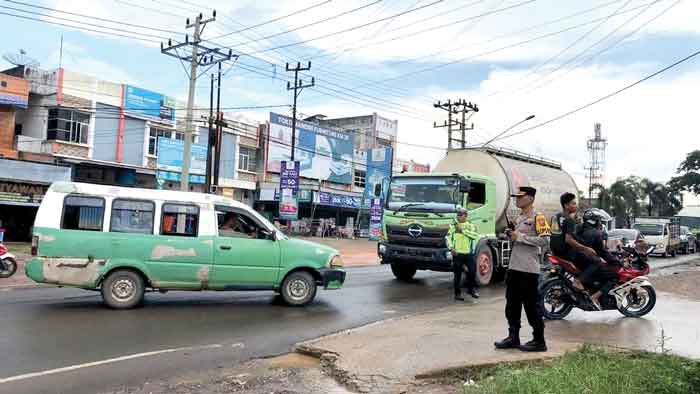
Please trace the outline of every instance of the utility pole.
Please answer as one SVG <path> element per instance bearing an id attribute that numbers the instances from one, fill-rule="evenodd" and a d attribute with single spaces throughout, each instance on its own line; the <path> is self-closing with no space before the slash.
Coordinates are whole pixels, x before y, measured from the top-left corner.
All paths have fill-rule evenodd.
<path id="1" fill-rule="evenodd" d="M 221 81 L 222 77 L 221 72 L 221 62 L 218 66 L 217 91 L 217 118 L 216 125 L 217 125 L 216 132 L 216 142 L 215 149 L 216 149 L 214 169 L 214 183 L 218 189 L 219 183 L 220 163 L 222 139 L 223 115 L 220 109 L 221 87 Z"/>
<path id="2" fill-rule="evenodd" d="M 210 95 L 210 111 L 208 121 L 208 134 L 207 155 L 207 159 L 205 181 L 205 192 L 210 193 L 211 189 L 212 181 L 212 167 L 213 145 L 212 141 L 215 139 L 213 128 L 213 123 L 214 119 L 213 110 L 214 83 L 215 77 L 213 73 L 211 74 Z"/>
<path id="3" fill-rule="evenodd" d="M 448 112 L 448 120 L 439 126 L 435 121 L 434 124 L 434 128 L 439 128 L 448 127 L 448 151 L 452 149 L 453 141 L 460 142 L 459 146 L 462 150 L 466 148 L 466 130 L 473 130 L 473 124 L 469 127 L 466 126 L 468 118 L 466 113 L 470 113 L 469 117 L 470 119 L 474 112 L 478 112 L 479 110 L 477 105 L 462 99 L 460 99 L 456 101 L 449 100 L 445 103 L 439 101 L 434 104 L 434 108 L 442 109 Z M 461 132 L 461 139 L 457 139 L 453 138 L 453 127 L 458 125 Z M 458 115 L 461 114 L 461 121 L 453 119 L 453 115 Z"/>
<path id="4" fill-rule="evenodd" d="M 290 63 L 286 63 L 286 72 L 294 72 L 294 87 L 291 86 L 290 82 L 287 83 L 287 91 L 294 90 L 293 108 L 292 129 L 291 154 L 291 161 L 294 162 L 295 158 L 296 127 L 297 99 L 302 90 L 306 88 L 315 86 L 315 81 L 314 77 L 311 78 L 311 82 L 308 84 L 304 84 L 304 82 L 298 78 L 299 71 L 307 71 L 311 69 L 311 62 L 309 61 L 306 66 L 302 66 L 299 61 L 294 68 L 290 68 Z"/>
<path id="5" fill-rule="evenodd" d="M 196 17 L 194 22 L 190 24 L 190 19 L 186 19 L 186 29 L 194 28 L 193 39 L 191 42 L 188 35 L 185 36 L 185 42 L 173 44 L 170 39 L 166 48 L 161 42 L 161 53 L 177 58 L 183 62 L 190 61 L 190 66 L 188 74 L 189 80 L 189 86 L 187 107 L 185 119 L 186 125 L 184 142 L 183 163 L 180 184 L 183 191 L 189 191 L 189 176 L 190 168 L 192 139 L 195 127 L 193 117 L 193 111 L 196 89 L 196 82 L 199 76 L 197 72 L 199 67 L 209 67 L 222 62 L 230 60 L 233 56 L 230 48 L 227 54 L 219 48 L 213 48 L 202 45 L 201 34 L 208 23 L 215 21 L 216 17 L 216 12 L 214 10 L 211 18 L 205 19 L 201 13 Z M 191 47 L 191 56 L 180 52 L 180 49 L 188 46 Z"/>

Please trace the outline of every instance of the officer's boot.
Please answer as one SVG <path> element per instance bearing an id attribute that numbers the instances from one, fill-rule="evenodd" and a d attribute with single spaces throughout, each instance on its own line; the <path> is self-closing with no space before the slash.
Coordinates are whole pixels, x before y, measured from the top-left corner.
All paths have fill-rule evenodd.
<path id="1" fill-rule="evenodd" d="M 533 340 L 530 341 L 520 346 L 520 350 L 527 352 L 546 352 L 547 350 L 546 342 L 544 338 L 544 334 L 542 330 L 542 332 L 533 332 Z"/>
<path id="2" fill-rule="evenodd" d="M 520 348 L 519 329 L 515 328 L 509 328 L 509 333 L 508 337 L 504 338 L 503 340 L 495 342 L 494 345 L 497 349 L 501 349 Z"/>

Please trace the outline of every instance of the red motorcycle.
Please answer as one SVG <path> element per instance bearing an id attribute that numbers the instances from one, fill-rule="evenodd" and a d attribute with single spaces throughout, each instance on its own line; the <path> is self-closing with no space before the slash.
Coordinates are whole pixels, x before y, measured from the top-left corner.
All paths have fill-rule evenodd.
<path id="1" fill-rule="evenodd" d="M 642 317 L 652 310 L 656 302 L 656 294 L 653 286 L 646 276 L 651 271 L 647 261 L 647 255 L 653 251 L 654 247 L 647 250 L 626 247 L 619 250 L 616 254 L 628 263 L 622 266 L 607 265 L 608 269 L 615 271 L 618 276 L 618 284 L 607 294 L 603 294 L 599 300 L 602 310 L 616 310 L 628 317 Z M 589 293 L 576 289 L 573 284 L 575 277 L 581 272 L 572 262 L 553 256 L 548 256 L 548 260 L 551 266 L 545 273 L 539 286 L 539 295 L 545 318 L 552 320 L 559 320 L 565 318 L 574 307 L 587 311 L 598 311 L 591 301 Z M 594 282 L 589 290 L 590 295 L 603 284 Z"/>
<path id="2" fill-rule="evenodd" d="M 13 254 L 9 253 L 7 248 L 4 244 L 0 243 L 0 278 L 8 278 L 14 274 L 17 269 L 17 265 L 16 258 Z"/>

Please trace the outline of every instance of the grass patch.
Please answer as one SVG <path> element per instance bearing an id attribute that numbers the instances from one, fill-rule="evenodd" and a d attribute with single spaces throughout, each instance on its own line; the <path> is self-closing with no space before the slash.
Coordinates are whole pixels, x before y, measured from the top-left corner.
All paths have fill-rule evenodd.
<path id="1" fill-rule="evenodd" d="M 639 352 L 618 352 L 585 345 L 581 350 L 569 353 L 562 357 L 554 360 L 527 365 L 500 365 L 487 370 L 479 370 L 462 377 L 463 381 L 473 379 L 477 384 L 464 387 L 464 394 L 648 394 L 700 394 L 700 362 L 666 354 Z"/>

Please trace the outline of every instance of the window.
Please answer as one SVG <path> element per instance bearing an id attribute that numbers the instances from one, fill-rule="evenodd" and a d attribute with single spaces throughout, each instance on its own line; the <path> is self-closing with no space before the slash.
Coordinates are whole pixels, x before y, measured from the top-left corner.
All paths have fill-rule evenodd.
<path id="1" fill-rule="evenodd" d="M 67 196 L 64 201 L 64 205 L 61 229 L 75 230 L 96 231 L 102 231 L 102 228 L 105 204 L 104 199 L 96 197 Z"/>
<path id="2" fill-rule="evenodd" d="M 149 141 L 148 154 L 152 155 L 157 156 L 157 148 L 158 144 L 157 141 L 159 137 L 181 140 L 184 140 L 184 133 L 170 130 L 162 129 L 154 127 L 149 127 Z"/>
<path id="3" fill-rule="evenodd" d="M 163 235 L 196 237 L 198 233 L 199 208 L 197 206 L 167 203 L 162 206 L 161 234 Z"/>
<path id="4" fill-rule="evenodd" d="M 270 233 L 262 223 L 258 219 L 244 211 L 223 206 L 216 206 L 217 213 L 218 235 L 223 237 L 238 238 L 268 239 Z"/>
<path id="5" fill-rule="evenodd" d="M 366 183 L 366 171 L 359 170 L 355 170 L 354 173 L 354 185 L 357 187 L 365 187 Z"/>
<path id="6" fill-rule="evenodd" d="M 467 209 L 471 210 L 476 209 L 485 205 L 486 201 L 486 184 L 477 182 L 472 182 L 470 186 L 470 190 L 468 194 L 468 198 Z"/>
<path id="7" fill-rule="evenodd" d="M 239 148 L 239 154 L 238 169 L 243 171 L 256 172 L 256 151 L 253 149 L 241 146 Z"/>
<path id="8" fill-rule="evenodd" d="M 61 108 L 53 108 L 48 111 L 47 140 L 57 140 L 77 143 L 86 144 L 89 130 L 90 114 L 80 112 L 69 109 Z"/>
<path id="9" fill-rule="evenodd" d="M 148 234 L 152 234 L 153 230 L 155 206 L 153 202 L 147 201 L 141 201 L 117 199 L 112 202 L 112 209 L 110 229 L 111 232 L 137 233 Z"/>

